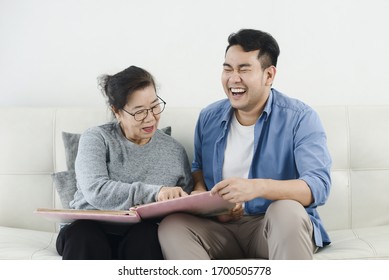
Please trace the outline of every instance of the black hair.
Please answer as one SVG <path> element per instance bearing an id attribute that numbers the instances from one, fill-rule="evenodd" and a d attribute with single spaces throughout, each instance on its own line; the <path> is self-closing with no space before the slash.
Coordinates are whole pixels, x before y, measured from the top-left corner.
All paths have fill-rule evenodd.
<path id="1" fill-rule="evenodd" d="M 245 52 L 259 50 L 258 59 L 260 60 L 263 70 L 272 65 L 276 66 L 278 58 L 280 51 L 277 41 L 268 33 L 259 30 L 249 29 L 240 29 L 237 33 L 233 33 L 229 35 L 228 40 L 228 45 L 226 51 L 226 53 L 231 46 L 237 45 L 241 46 Z"/>
<path id="2" fill-rule="evenodd" d="M 108 105 L 114 110 L 118 110 L 124 108 L 127 102 L 129 96 L 134 92 L 138 90 L 143 89 L 152 85 L 156 91 L 155 81 L 152 75 L 147 71 L 143 69 L 136 66 L 130 66 L 124 70 L 114 75 L 103 75 L 98 78 L 102 93 L 106 96 Z"/>

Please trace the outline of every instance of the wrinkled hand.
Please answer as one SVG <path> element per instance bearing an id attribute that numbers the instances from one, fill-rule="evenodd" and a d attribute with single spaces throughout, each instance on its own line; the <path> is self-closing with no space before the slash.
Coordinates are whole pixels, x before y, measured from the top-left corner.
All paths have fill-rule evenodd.
<path id="1" fill-rule="evenodd" d="M 229 214 L 220 215 L 215 218 L 220 222 L 227 222 L 232 220 L 236 220 L 240 219 L 243 215 L 243 205 L 240 203 L 238 203 L 231 209 Z"/>
<path id="2" fill-rule="evenodd" d="M 180 187 L 176 186 L 172 187 L 162 187 L 159 192 L 157 196 L 157 201 L 161 201 L 176 198 L 185 196 L 189 195 Z"/>

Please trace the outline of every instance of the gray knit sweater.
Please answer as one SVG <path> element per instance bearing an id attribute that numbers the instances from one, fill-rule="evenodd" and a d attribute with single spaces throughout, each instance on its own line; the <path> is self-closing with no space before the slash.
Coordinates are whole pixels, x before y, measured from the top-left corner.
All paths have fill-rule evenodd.
<path id="1" fill-rule="evenodd" d="M 135 144 L 125 138 L 117 122 L 112 122 L 96 127 L 90 128 L 83 133 L 80 139 L 78 152 L 75 164 L 77 183 L 77 191 L 74 196 L 74 200 L 70 202 L 70 207 L 77 209 L 104 209 L 121 210 L 128 209 L 132 206 L 153 202 L 162 186 L 181 186 L 188 194 L 192 190 L 193 184 L 187 155 L 183 146 L 174 139 L 161 131 L 157 130 L 150 142 L 143 146 Z"/>

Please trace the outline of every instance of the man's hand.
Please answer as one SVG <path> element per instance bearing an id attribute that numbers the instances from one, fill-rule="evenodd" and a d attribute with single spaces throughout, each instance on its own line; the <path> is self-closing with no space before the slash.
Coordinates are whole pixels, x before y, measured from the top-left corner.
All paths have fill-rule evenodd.
<path id="1" fill-rule="evenodd" d="M 220 222 L 227 222 L 232 220 L 236 220 L 240 219 L 243 215 L 243 206 L 241 203 L 237 203 L 234 207 L 234 208 L 231 209 L 229 214 L 220 215 L 215 218 Z"/>
<path id="2" fill-rule="evenodd" d="M 185 196 L 189 195 L 180 187 L 176 186 L 172 187 L 162 187 L 159 192 L 157 197 L 157 201 L 161 201 L 176 198 Z"/>
<path id="3" fill-rule="evenodd" d="M 254 179 L 230 178 L 217 183 L 211 190 L 211 194 L 219 194 L 224 199 L 232 203 L 243 203 L 259 197 L 274 201 L 277 200 L 281 200 L 285 199 L 298 201 L 300 203 L 304 206 L 309 206 L 314 201 L 311 189 L 305 181 L 300 179 L 284 180 L 275 180 L 258 178 Z"/>
<path id="4" fill-rule="evenodd" d="M 257 190 L 254 184 L 253 180 L 240 178 L 230 178 L 222 181 L 218 183 L 212 188 L 211 193 L 214 194 L 218 193 L 222 198 L 232 203 L 242 203 L 254 199 L 256 195 L 255 191 Z"/>

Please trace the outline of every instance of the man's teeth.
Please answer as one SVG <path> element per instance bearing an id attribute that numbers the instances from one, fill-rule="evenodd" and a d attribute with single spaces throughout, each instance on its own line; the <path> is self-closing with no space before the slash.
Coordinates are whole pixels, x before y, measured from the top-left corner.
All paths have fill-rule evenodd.
<path id="1" fill-rule="evenodd" d="M 231 92 L 234 94 L 238 94 L 246 92 L 244 91 L 246 90 L 239 88 L 231 88 Z"/>

